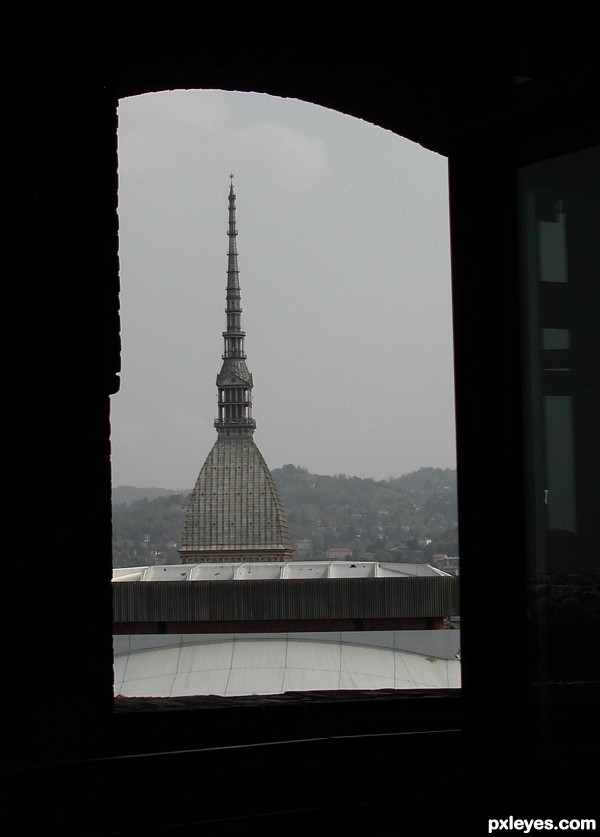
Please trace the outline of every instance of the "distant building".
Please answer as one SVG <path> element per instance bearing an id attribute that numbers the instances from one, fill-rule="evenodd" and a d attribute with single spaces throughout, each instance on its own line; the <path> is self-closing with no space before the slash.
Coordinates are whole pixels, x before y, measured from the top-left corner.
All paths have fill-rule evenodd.
<path id="1" fill-rule="evenodd" d="M 293 553 L 286 516 L 272 475 L 253 438 L 256 423 L 252 416 L 252 376 L 247 367 L 244 346 L 245 333 L 241 327 L 241 301 L 238 264 L 235 193 L 232 174 L 229 194 L 228 259 L 226 301 L 226 330 L 223 334 L 224 342 L 223 363 L 216 382 L 218 393 L 218 416 L 215 422 L 218 437 L 201 470 L 190 498 L 185 518 L 179 553 L 183 564 L 230 561 L 241 562 L 289 561 Z"/>
<path id="2" fill-rule="evenodd" d="M 313 553 L 313 542 L 309 539 L 301 539 L 296 542 L 295 560 L 309 560 Z"/>
<path id="3" fill-rule="evenodd" d="M 349 548 L 337 547 L 331 547 L 326 550 L 326 556 L 328 561 L 333 561 L 344 560 L 347 558 L 352 558 L 353 554 L 353 550 Z"/>

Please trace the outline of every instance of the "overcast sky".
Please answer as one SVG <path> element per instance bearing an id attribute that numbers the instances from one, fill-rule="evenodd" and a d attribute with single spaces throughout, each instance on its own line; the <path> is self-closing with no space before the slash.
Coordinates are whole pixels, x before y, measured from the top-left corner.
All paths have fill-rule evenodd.
<path id="1" fill-rule="evenodd" d="M 214 383 L 222 361 L 226 279 L 229 174 L 235 174 L 240 279 L 247 364 L 254 377 L 253 414 L 258 426 L 254 438 L 271 470 L 288 463 L 319 473 L 387 479 L 427 466 L 455 468 L 455 455 L 447 179 L 446 159 L 369 123 L 300 101 L 256 94 L 215 91 L 175 91 L 122 99 L 119 109 L 119 202 L 122 350 L 121 390 L 111 399 L 113 484 L 190 490 L 216 438 L 217 389 Z"/>

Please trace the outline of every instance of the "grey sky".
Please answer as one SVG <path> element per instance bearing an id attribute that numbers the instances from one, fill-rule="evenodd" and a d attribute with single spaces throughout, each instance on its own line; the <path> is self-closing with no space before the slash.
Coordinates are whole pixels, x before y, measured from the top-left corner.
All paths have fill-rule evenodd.
<path id="1" fill-rule="evenodd" d="M 376 126 L 308 103 L 256 94 L 215 91 L 175 91 L 122 100 L 119 109 L 119 207 L 122 340 L 122 390 L 111 399 L 113 485 L 191 489 L 216 437 L 216 376 L 221 364 L 225 310 L 229 173 L 235 173 L 240 279 L 248 366 L 254 377 L 253 404 L 257 444 L 271 469 L 290 463 L 320 474 L 344 474 L 381 479 L 404 474 L 424 466 L 455 467 L 447 178 L 446 159 Z"/>

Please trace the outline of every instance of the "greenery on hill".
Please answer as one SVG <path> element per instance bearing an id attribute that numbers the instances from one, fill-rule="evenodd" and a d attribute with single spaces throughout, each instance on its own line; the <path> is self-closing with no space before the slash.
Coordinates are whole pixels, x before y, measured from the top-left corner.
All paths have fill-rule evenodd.
<path id="1" fill-rule="evenodd" d="M 179 543 L 187 501 L 190 492 L 183 494 L 170 494 L 149 499 L 144 497 L 129 504 L 124 503 L 114 504 L 112 508 L 113 522 L 113 567 L 143 566 L 155 564 L 169 564 L 180 563 L 177 547 Z"/>
<path id="2" fill-rule="evenodd" d="M 122 503 L 129 504 L 144 499 L 151 500 L 159 497 L 163 497 L 184 492 L 179 492 L 171 490 L 151 487 L 152 488 L 139 488 L 127 485 L 114 488 L 112 492 L 112 502 L 114 506 Z"/>
<path id="3" fill-rule="evenodd" d="M 309 473 L 305 468 L 287 465 L 272 472 L 287 514 L 296 560 L 326 559 L 326 550 L 330 547 L 350 548 L 355 559 L 373 555 L 375 560 L 396 561 L 430 561 L 436 552 L 458 557 L 457 495 L 456 472 L 450 469 L 424 468 L 401 477 L 380 481 L 344 475 L 326 476 Z M 178 548 L 189 492 L 177 493 L 159 489 L 134 489 L 125 493 L 116 487 L 113 499 L 113 563 L 115 567 L 138 566 L 179 562 Z M 135 491 L 140 499 L 122 500 L 123 496 L 135 497 Z M 418 542 L 422 539 L 432 540 L 427 545 Z"/>

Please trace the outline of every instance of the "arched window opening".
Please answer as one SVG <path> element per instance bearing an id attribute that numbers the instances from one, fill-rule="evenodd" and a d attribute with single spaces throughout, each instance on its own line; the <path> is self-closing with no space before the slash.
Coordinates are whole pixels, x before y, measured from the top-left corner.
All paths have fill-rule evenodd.
<path id="1" fill-rule="evenodd" d="M 231 422 L 228 435 L 256 415 L 256 438 L 278 485 L 288 516 L 295 554 L 286 573 L 308 560 L 328 567 L 325 580 L 343 579 L 350 565 L 366 586 L 381 575 L 452 580 L 458 573 L 458 549 L 447 173 L 446 159 L 377 126 L 314 105 L 257 94 L 216 91 L 175 91 L 120 100 L 119 114 L 119 204 L 123 365 L 121 390 L 112 400 L 113 485 L 152 485 L 187 497 L 215 440 L 213 389 L 219 358 L 246 357 L 260 395 L 233 383 L 219 390 L 218 423 Z M 381 660 L 370 673 L 334 665 L 323 688 L 459 687 L 459 612 L 448 612 L 386 631 L 377 650 Z M 229 315 L 245 336 L 224 335 L 227 231 L 225 226 L 230 172 L 237 196 L 237 250 L 242 312 Z M 431 633 L 431 644 L 418 681 L 396 677 L 414 632 Z M 171 546 L 146 565 L 148 578 L 177 564 L 177 549 Z M 346 649 L 370 645 L 367 632 L 354 631 Z M 223 527 L 239 545 L 244 516 Z M 220 687 L 193 679 L 192 693 Z M 259 550 L 241 560 L 269 564 Z M 303 688 L 285 679 L 264 688 Z M 116 637 L 117 663 L 121 645 L 130 653 L 124 637 Z M 116 689 L 136 688 L 117 676 Z M 331 650 L 331 636 L 313 651 Z M 214 497 L 224 497 L 223 486 L 215 483 Z"/>

